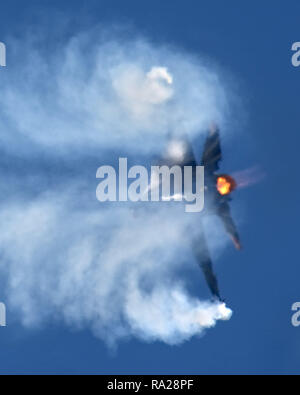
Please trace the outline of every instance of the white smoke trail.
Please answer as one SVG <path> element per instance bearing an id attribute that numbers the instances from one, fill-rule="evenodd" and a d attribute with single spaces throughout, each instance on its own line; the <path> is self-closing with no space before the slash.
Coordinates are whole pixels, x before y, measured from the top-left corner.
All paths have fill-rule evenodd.
<path id="1" fill-rule="evenodd" d="M 0 267 L 7 279 L 7 292 L 10 303 L 20 315 L 24 325 L 33 326 L 55 319 L 63 320 L 72 326 L 91 328 L 98 336 L 111 343 L 123 337 L 136 336 L 148 341 L 159 340 L 171 344 L 180 343 L 215 325 L 218 320 L 229 319 L 232 313 L 223 304 L 203 302 L 189 295 L 180 272 L 181 268 L 195 265 L 189 247 L 187 228 L 195 226 L 199 219 L 185 214 L 181 207 L 136 208 L 117 206 L 97 206 L 93 178 L 97 168 L 91 169 L 91 176 L 86 180 L 86 158 L 96 148 L 100 159 L 112 150 L 125 150 L 129 155 L 155 153 L 161 150 L 170 131 L 182 130 L 192 136 L 205 130 L 213 118 L 221 124 L 226 120 L 227 102 L 223 87 L 217 74 L 203 66 L 200 61 L 179 52 L 151 45 L 142 40 L 119 43 L 115 40 L 94 46 L 95 38 L 91 33 L 74 38 L 61 53 L 47 59 L 34 48 L 26 48 L 31 57 L 1 79 L 0 116 L 6 127 L 1 137 L 2 146 L 10 156 L 12 166 L 15 158 L 41 153 L 74 162 L 74 151 L 78 155 L 79 169 L 69 180 L 66 173 L 65 187 L 49 187 L 44 181 L 50 170 L 44 171 L 31 165 L 30 170 L 33 174 L 29 185 L 21 180 L 17 169 L 5 191 L 15 197 L 11 200 L 0 194 Z M 60 178 L 65 169 L 55 167 L 50 176 Z M 223 248 L 225 240 L 218 238 L 216 245 Z"/>
<path id="2" fill-rule="evenodd" d="M 183 261 L 188 254 L 188 242 L 186 234 L 187 221 L 181 207 L 166 210 L 163 207 L 157 210 L 143 213 L 137 217 L 129 210 L 120 208 L 101 210 L 80 209 L 76 210 L 69 208 L 72 203 L 54 194 L 42 196 L 38 199 L 25 203 L 18 202 L 6 207 L 0 213 L 0 246 L 3 258 L 3 270 L 7 273 L 10 305 L 20 312 L 24 325 L 29 326 L 36 325 L 60 317 L 70 324 L 80 327 L 91 327 L 95 333 L 110 343 L 123 336 L 134 335 L 146 340 L 162 340 L 169 344 L 179 343 L 215 325 L 217 320 L 230 318 L 231 314 L 222 304 L 199 301 L 189 296 L 178 274 L 181 264 L 189 265 L 195 263 Z M 64 196 L 76 196 L 76 192 L 65 191 Z"/>
<path id="3" fill-rule="evenodd" d="M 59 53 L 43 55 L 35 48 L 28 47 L 23 43 L 11 53 L 18 53 L 21 58 L 11 59 L 7 73 L 1 75 L 0 115 L 21 135 L 50 150 L 70 151 L 74 148 L 87 151 L 90 147 L 102 149 L 122 147 L 132 152 L 156 152 L 163 147 L 170 130 L 184 132 L 192 136 L 205 131 L 213 119 L 222 127 L 226 120 L 229 93 L 225 90 L 217 73 L 203 65 L 200 60 L 184 53 L 162 47 L 151 45 L 142 40 L 124 42 L 112 41 L 101 42 L 101 35 L 95 37 L 92 33 L 73 38 Z M 2 146 L 11 142 L 11 130 L 1 133 Z"/>
<path id="4" fill-rule="evenodd" d="M 215 326 L 218 320 L 229 320 L 232 314 L 231 310 L 221 303 L 200 302 L 199 300 L 191 298 L 186 292 L 181 289 L 172 288 L 169 291 L 167 288 L 157 289 L 150 295 L 142 295 L 138 287 L 132 287 L 133 293 L 130 294 L 129 303 L 126 309 L 128 320 L 135 333 L 146 340 L 162 340 L 167 343 L 174 344 L 190 339 L 193 335 L 200 335 L 204 330 Z"/>

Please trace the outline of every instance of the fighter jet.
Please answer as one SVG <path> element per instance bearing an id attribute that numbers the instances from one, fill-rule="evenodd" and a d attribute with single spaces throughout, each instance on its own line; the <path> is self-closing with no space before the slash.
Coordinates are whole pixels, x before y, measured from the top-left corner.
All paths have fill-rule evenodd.
<path id="1" fill-rule="evenodd" d="M 210 133 L 206 141 L 202 158 L 201 164 L 205 169 L 205 184 L 206 192 L 210 206 L 208 208 L 216 213 L 223 223 L 225 228 L 237 250 L 241 250 L 241 244 L 239 235 L 231 214 L 229 202 L 232 200 L 231 195 L 237 187 L 237 183 L 232 176 L 225 174 L 218 174 L 219 164 L 222 159 L 222 154 L 220 140 L 220 134 L 218 129 L 216 126 L 212 126 Z"/>
<path id="2" fill-rule="evenodd" d="M 217 215 L 223 224 L 225 229 L 237 250 L 241 250 L 241 244 L 239 235 L 235 224 L 231 215 L 230 204 L 232 192 L 237 188 L 237 184 L 232 176 L 225 174 L 219 174 L 220 164 L 222 158 L 222 154 L 219 129 L 213 124 L 206 141 L 200 165 L 204 166 L 205 178 L 205 213 Z M 197 232 L 197 237 L 193 241 L 192 246 L 196 259 L 204 274 L 207 283 L 214 298 L 218 300 L 222 301 L 216 276 L 213 269 L 213 266 L 202 223 L 199 220 Z M 192 147 L 187 138 L 174 138 L 168 143 L 167 156 L 172 163 L 182 166 L 198 166 Z"/>

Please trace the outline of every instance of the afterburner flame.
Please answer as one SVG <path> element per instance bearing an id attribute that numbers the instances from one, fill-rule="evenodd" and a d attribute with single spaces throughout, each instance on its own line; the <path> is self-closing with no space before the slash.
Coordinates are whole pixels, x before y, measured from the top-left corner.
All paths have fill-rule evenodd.
<path id="1" fill-rule="evenodd" d="M 228 176 L 219 176 L 217 180 L 217 188 L 218 192 L 222 195 L 227 195 L 231 193 L 236 187 L 236 183 L 235 183 L 234 179 Z"/>

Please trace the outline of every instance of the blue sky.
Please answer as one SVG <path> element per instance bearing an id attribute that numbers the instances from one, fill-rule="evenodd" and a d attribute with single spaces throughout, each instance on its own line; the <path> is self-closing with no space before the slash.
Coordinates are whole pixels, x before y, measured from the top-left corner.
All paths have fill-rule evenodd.
<path id="1" fill-rule="evenodd" d="M 145 36 L 158 45 L 167 43 L 194 54 L 203 54 L 212 59 L 233 78 L 243 102 L 243 113 L 236 116 L 242 128 L 236 135 L 233 145 L 226 146 L 227 156 L 224 161 L 224 170 L 235 171 L 257 165 L 267 174 L 261 183 L 236 193 L 234 206 L 243 208 L 244 215 L 241 227 L 244 250 L 239 254 L 229 248 L 224 253 L 217 268 L 222 291 L 234 313 L 231 321 L 220 323 L 200 338 L 196 338 L 179 346 L 168 346 L 161 343 L 146 343 L 136 340 L 121 341 L 116 351 L 109 350 L 105 344 L 87 331 L 77 331 L 56 323 L 40 330 L 24 329 L 14 317 L 8 328 L 0 329 L 0 373 L 52 373 L 155 374 L 278 374 L 299 373 L 300 343 L 300 330 L 291 326 L 291 305 L 300 299 L 298 280 L 300 275 L 298 247 L 299 228 L 297 223 L 299 187 L 297 158 L 300 140 L 298 130 L 298 95 L 300 70 L 291 66 L 291 45 L 300 40 L 298 18 L 300 7 L 298 1 L 273 1 L 272 5 L 259 2 L 217 1 L 206 2 L 193 0 L 139 1 L 130 0 L 88 1 L 26 1 L 4 1 L 0 5 L 0 41 L 7 41 L 12 34 L 21 38 L 34 28 L 48 28 L 49 47 L 60 46 L 56 27 L 65 23 L 63 30 L 66 38 L 96 24 L 131 26 L 124 34 L 130 35 L 132 30 Z M 16 171 L 22 176 L 36 168 L 32 161 L 3 155 L 0 161 L 2 182 Z M 2 202 L 9 187 L 6 183 L 1 192 Z M 59 174 L 62 163 L 53 165 Z M 5 299 L 5 291 L 0 291 L 0 298 Z M 1 129 L 8 127 L 1 119 Z M 43 165 L 47 172 L 47 158 Z"/>

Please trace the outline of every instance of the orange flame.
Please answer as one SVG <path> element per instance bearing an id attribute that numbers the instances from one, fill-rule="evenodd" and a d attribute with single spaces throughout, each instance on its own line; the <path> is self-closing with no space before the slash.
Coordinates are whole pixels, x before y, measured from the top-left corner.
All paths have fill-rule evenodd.
<path id="1" fill-rule="evenodd" d="M 222 195 L 227 195 L 231 193 L 236 187 L 236 183 L 235 182 L 231 177 L 227 176 L 219 176 L 217 180 L 217 188 L 218 192 Z"/>

